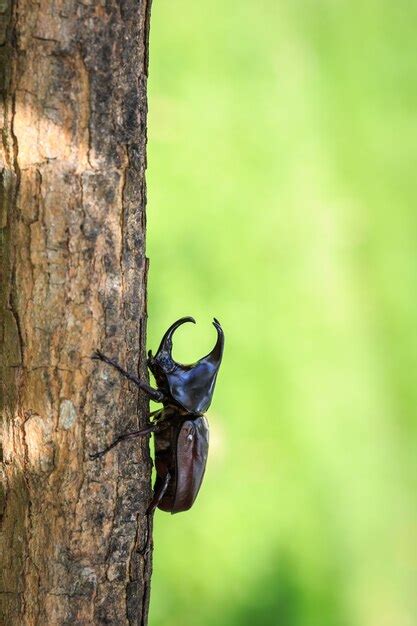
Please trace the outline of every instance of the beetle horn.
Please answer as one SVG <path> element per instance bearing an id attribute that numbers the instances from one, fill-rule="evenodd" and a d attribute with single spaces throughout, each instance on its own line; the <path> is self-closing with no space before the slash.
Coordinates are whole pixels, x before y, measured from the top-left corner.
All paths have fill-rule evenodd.
<path id="1" fill-rule="evenodd" d="M 211 352 L 204 357 L 203 357 L 197 362 L 208 362 L 212 365 L 220 366 L 220 364 L 222 357 L 224 345 L 224 334 L 221 326 L 219 321 L 215 317 L 212 322 L 217 331 L 217 340 L 215 345 Z"/>
<path id="2" fill-rule="evenodd" d="M 210 360 L 220 363 L 223 354 L 224 344 L 224 334 L 221 326 L 219 321 L 214 317 L 213 324 L 217 331 L 217 341 L 215 346 L 210 354 Z"/>
<path id="3" fill-rule="evenodd" d="M 195 319 L 189 316 L 181 318 L 172 324 L 165 333 L 162 339 L 159 347 L 155 356 L 155 359 L 158 359 L 163 356 L 172 359 L 172 337 L 176 329 L 183 324 L 187 322 L 191 322 L 195 324 Z"/>

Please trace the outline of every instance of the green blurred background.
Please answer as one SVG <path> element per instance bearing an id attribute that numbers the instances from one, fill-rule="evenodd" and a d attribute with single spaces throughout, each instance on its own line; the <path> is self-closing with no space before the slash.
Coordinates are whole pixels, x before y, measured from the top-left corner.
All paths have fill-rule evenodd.
<path id="1" fill-rule="evenodd" d="M 178 330 L 174 353 L 178 361 L 191 362 L 211 349 L 216 337 L 210 318 L 218 316 L 227 334 L 225 355 L 209 417 L 211 428 L 211 448 L 205 482 L 193 510 L 179 515 L 156 514 L 154 570 L 150 626 L 414 626 L 417 622 L 416 486 L 417 256 L 416 164 L 417 160 L 417 3 L 409 1 L 333 0 L 228 0 L 156 0 L 153 5 L 149 94 L 148 251 L 151 260 L 149 291 L 149 346 L 155 349 L 168 324 L 182 315 L 194 315 L 199 323 Z"/>

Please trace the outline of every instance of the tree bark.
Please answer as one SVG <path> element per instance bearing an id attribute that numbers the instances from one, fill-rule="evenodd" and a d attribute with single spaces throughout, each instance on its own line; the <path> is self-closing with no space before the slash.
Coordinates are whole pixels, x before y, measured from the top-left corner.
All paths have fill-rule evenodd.
<path id="1" fill-rule="evenodd" d="M 0 511 L 0 623 L 9 626 L 79 624 L 146 625 L 151 564 L 146 509 L 151 497 L 151 464 L 147 439 L 121 445 L 102 459 L 90 462 L 88 455 L 109 443 L 117 434 L 142 426 L 147 420 L 148 400 L 108 367 L 89 358 L 98 347 L 146 379 L 145 340 L 147 262 L 145 252 L 146 91 L 150 0 L 0 0 L 0 30 L 2 154 L 0 233 L 1 252 L 0 327 L 2 436 Z"/>

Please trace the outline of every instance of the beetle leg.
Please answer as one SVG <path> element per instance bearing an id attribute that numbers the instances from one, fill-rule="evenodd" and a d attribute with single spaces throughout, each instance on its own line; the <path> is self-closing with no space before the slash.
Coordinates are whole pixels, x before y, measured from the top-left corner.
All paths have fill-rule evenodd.
<path id="1" fill-rule="evenodd" d="M 96 453 L 89 455 L 91 460 L 93 460 L 101 457 L 121 442 L 125 440 L 139 437 L 144 436 L 151 433 L 156 431 L 161 426 L 154 422 L 145 428 L 127 433 L 121 435 L 116 439 L 108 446 L 102 450 Z"/>
<path id="2" fill-rule="evenodd" d="M 168 487 L 171 477 L 171 476 L 168 472 L 163 480 L 157 480 L 155 484 L 153 499 L 152 500 L 147 511 L 148 515 L 154 512 L 158 505 L 162 499 Z"/>
<path id="3" fill-rule="evenodd" d="M 137 377 L 131 374 L 125 370 L 115 361 L 104 355 L 104 354 L 97 350 L 91 357 L 94 360 L 100 360 L 115 368 L 120 374 L 136 384 L 137 386 L 148 394 L 151 399 L 157 402 L 161 402 L 164 398 L 164 394 L 160 391 L 139 380 Z"/>
<path id="4" fill-rule="evenodd" d="M 157 478 L 154 489 L 153 496 L 152 500 L 146 512 L 147 518 L 147 536 L 146 540 L 145 549 L 142 554 L 148 554 L 152 544 L 152 528 L 153 514 L 158 505 L 162 499 L 168 487 L 171 477 L 168 471 L 163 480 L 158 478 Z"/>

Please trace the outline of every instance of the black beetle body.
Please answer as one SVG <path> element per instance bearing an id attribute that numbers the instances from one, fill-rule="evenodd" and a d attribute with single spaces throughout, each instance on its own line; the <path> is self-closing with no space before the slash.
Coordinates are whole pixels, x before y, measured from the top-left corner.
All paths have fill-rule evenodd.
<path id="1" fill-rule="evenodd" d="M 121 441 L 154 433 L 156 479 L 153 498 L 149 510 L 153 511 L 156 507 L 172 513 L 188 510 L 195 501 L 203 479 L 207 460 L 209 440 L 209 430 L 207 421 L 203 414 L 210 405 L 218 372 L 222 358 L 224 343 L 224 335 L 219 322 L 215 318 L 213 323 L 217 331 L 217 343 L 210 353 L 192 365 L 183 365 L 174 361 L 172 355 L 172 337 L 175 330 L 182 324 L 189 321 L 195 323 L 194 318 L 186 317 L 175 322 L 165 333 L 155 357 L 149 351 L 148 366 L 157 381 L 157 389 L 152 388 L 121 368 L 119 364 L 97 351 L 93 357 L 109 364 L 147 393 L 155 401 L 162 402 L 163 408 L 153 413 L 153 422 L 143 429 L 121 435 L 107 448 L 89 457 L 96 458 L 102 456 Z"/>

